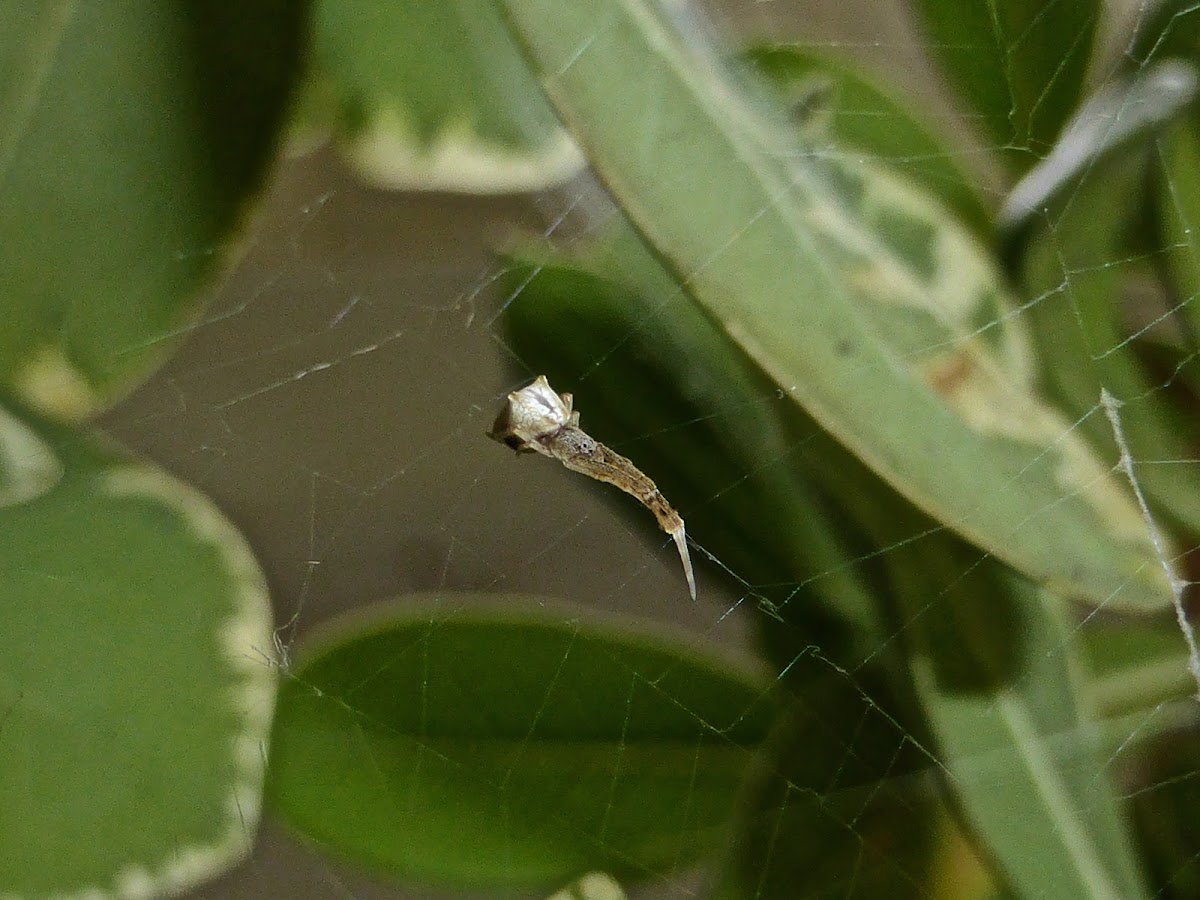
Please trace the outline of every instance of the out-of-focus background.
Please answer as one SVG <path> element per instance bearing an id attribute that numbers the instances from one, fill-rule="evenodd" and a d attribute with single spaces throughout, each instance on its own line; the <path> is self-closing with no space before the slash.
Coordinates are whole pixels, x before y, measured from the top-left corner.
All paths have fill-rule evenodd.
<path id="1" fill-rule="evenodd" d="M 601 503 L 594 486 L 541 458 L 517 457 L 483 437 L 507 392 L 538 373 L 509 349 L 494 318 L 505 300 L 494 287 L 502 266 L 493 254 L 516 231 L 545 232 L 568 210 L 576 215 L 603 201 L 587 175 L 535 196 L 482 197 L 384 190 L 362 185 L 332 148 L 327 147 L 280 163 L 244 253 L 177 354 L 143 386 L 104 417 L 100 425 L 124 444 L 211 496 L 248 538 L 268 577 L 283 647 L 291 647 L 334 615 L 409 591 L 434 589 L 525 593 L 652 619 L 744 651 L 748 633 L 731 596 L 702 571 L 698 603 L 690 604 L 672 547 L 649 543 L 617 513 L 620 496 Z M 983 139 L 938 83 L 904 3 L 891 0 L 807 0 L 801 3 L 732 1 L 706 13 L 728 37 L 795 41 L 859 59 L 905 93 L 917 94 L 986 182 L 995 175 L 975 152 Z M 253 855 L 242 866 L 188 896 L 215 898 L 312 897 L 442 897 L 441 892 L 383 883 L 301 846 L 267 814 Z M 635 889 L 634 897 L 689 896 L 689 881 Z M 1113 21 L 1123 21 L 1129 10 L 1112 9 Z"/>

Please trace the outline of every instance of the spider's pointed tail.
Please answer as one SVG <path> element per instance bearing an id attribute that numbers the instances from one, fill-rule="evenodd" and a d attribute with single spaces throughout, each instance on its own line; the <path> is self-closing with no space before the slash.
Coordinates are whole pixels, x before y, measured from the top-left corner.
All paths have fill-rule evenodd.
<path id="1" fill-rule="evenodd" d="M 671 532 L 679 553 L 682 562 L 690 593 L 691 599 L 696 601 L 696 587 L 692 565 L 687 544 L 684 526 L 681 522 L 678 528 Z"/>

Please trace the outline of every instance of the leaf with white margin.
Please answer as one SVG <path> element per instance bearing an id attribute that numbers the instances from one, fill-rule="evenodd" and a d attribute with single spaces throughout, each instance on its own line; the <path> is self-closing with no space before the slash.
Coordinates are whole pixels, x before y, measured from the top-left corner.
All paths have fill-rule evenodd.
<path id="1" fill-rule="evenodd" d="M 53 488 L 63 476 L 62 466 L 54 452 L 39 437 L 33 430 L 20 420 L 6 414 L 0 409 L 0 509 L 16 505 L 37 497 Z"/>
<path id="2" fill-rule="evenodd" d="M 992 216 L 975 174 L 966 167 L 962 153 L 933 126 L 914 104 L 889 85 L 874 77 L 857 62 L 850 62 L 831 53 L 790 44 L 752 46 L 744 55 L 745 60 L 780 90 L 785 100 L 790 103 L 800 126 L 813 135 L 808 139 L 818 153 L 828 143 L 835 158 L 861 158 L 889 167 L 937 197 L 977 234 L 986 238 L 993 232 Z"/>
<path id="3" fill-rule="evenodd" d="M 243 857 L 253 841 L 260 805 L 266 745 L 277 685 L 271 661 L 272 623 L 265 580 L 243 538 L 206 498 L 157 469 L 130 461 L 113 448 L 21 413 L 0 410 L 0 454 L 4 459 L 0 514 L 0 810 L 0 897 L 150 897 L 178 893 L 213 876 Z"/>
<path id="4" fill-rule="evenodd" d="M 494 7 L 490 3 L 323 2 L 314 5 L 314 64 L 308 87 L 309 98 L 297 131 L 304 133 L 331 123 L 339 149 L 362 179 L 376 186 L 391 189 L 445 191 L 487 194 L 535 190 L 558 184 L 578 173 L 584 165 L 582 154 L 561 127 L 514 47 Z"/>
<path id="5" fill-rule="evenodd" d="M 595 872 L 585 875 L 551 896 L 548 900 L 625 900 L 626 896 L 619 883 L 608 874 L 600 872 Z"/>
<path id="6" fill-rule="evenodd" d="M 0 386 L 46 414 L 65 421 L 87 418 L 121 398 L 165 357 L 198 318 L 205 298 L 200 296 L 239 245 L 248 212 L 272 163 L 300 56 L 303 8 L 276 0 L 253 0 L 237 4 L 139 0 L 129 3 L 4 4 L 0 9 L 0 320 Z"/>
<path id="7" fill-rule="evenodd" d="M 934 202 L 880 172 L 814 157 L 771 105 L 722 74 L 713 50 L 687 43 L 695 31 L 666 20 L 673 9 L 641 0 L 609 0 L 582 8 L 536 0 L 505 0 L 503 7 L 557 109 L 585 147 L 594 168 L 679 284 L 776 383 L 837 439 L 916 505 L 1053 591 L 1095 605 L 1144 612 L 1167 608 L 1171 592 L 1140 513 L 1104 461 L 1095 456 L 1071 423 L 1036 394 L 1026 341 L 999 273 L 985 252 Z"/>

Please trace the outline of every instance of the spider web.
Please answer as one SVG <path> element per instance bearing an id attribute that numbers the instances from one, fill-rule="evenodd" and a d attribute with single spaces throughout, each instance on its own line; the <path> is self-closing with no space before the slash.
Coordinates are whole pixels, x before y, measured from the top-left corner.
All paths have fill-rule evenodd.
<path id="1" fill-rule="evenodd" d="M 613 209 L 601 190 L 586 178 L 542 197 L 488 199 L 382 193 L 362 187 L 326 151 L 286 163 L 274 185 L 252 246 L 177 356 L 105 423 L 123 441 L 214 498 L 248 537 L 269 577 L 284 657 L 316 626 L 364 605 L 414 591 L 471 591 L 539 596 L 634 616 L 651 628 L 680 629 L 747 660 L 755 658 L 753 605 L 758 586 L 740 577 L 738 568 L 696 544 L 700 600 L 691 604 L 669 539 L 646 542 L 619 497 L 605 504 L 589 482 L 541 459 L 514 459 L 483 437 L 506 394 L 540 372 L 510 346 L 500 312 L 518 295 L 498 289 L 508 272 L 491 251 L 515 226 L 567 246 L 602 228 Z M 735 4 L 728 17 L 748 35 L 815 35 L 810 46 L 855 55 L 914 93 L 944 130 L 961 129 L 965 117 L 937 87 L 925 52 L 898 3 L 824 2 L 789 11 L 776 4 Z M 196 896 L 440 897 L 438 890 L 385 884 L 297 844 L 268 818 L 252 859 L 234 873 L 197 891 Z M 816 646 L 804 644 L 792 661 L 827 671 L 844 686 L 839 702 L 854 704 L 864 731 L 887 715 L 873 701 L 861 673 L 841 666 Z M 881 761 L 881 790 L 938 770 L 924 739 L 889 720 L 895 731 L 892 758 Z M 1097 779 L 1121 775 L 1125 752 L 1179 707 L 1166 703 L 1128 724 L 1125 741 Z M 633 889 L 632 897 L 702 897 L 703 876 L 693 872 Z M 983 147 L 971 147 L 969 137 L 960 154 L 985 184 L 997 183 Z M 1127 470 L 1135 487 L 1139 465 L 1196 467 L 1200 459 L 1137 460 Z M 1200 772 L 1192 769 L 1140 784 L 1141 793 Z M 637 461 L 637 441 L 613 448 Z M 811 727 L 822 728 L 822 708 L 814 703 Z M 914 771 L 903 760 L 914 752 L 925 761 Z M 866 838 L 873 823 L 847 819 Z M 785 402 L 773 391 L 763 391 L 763 404 Z M 792 799 L 786 790 L 776 800 L 781 815 Z M 1159 390 L 1170 390 L 1178 373 L 1167 372 Z M 687 429 L 691 422 L 661 422 L 661 429 Z M 850 741 L 842 765 L 855 761 L 856 745 Z"/>

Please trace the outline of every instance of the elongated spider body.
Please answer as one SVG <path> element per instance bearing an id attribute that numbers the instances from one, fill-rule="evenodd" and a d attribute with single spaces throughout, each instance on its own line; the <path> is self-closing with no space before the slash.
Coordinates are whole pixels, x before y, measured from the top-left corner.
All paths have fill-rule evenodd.
<path id="1" fill-rule="evenodd" d="M 588 435 L 579 426 L 579 414 L 573 411 L 573 399 L 570 393 L 556 394 L 543 374 L 526 387 L 510 394 L 488 435 L 519 453 L 535 452 L 556 459 L 569 469 L 615 486 L 636 498 L 654 514 L 660 527 L 673 538 L 680 555 L 692 600 L 696 597 L 695 581 L 686 540 L 684 521 L 663 496 L 654 483 L 629 460 Z"/>

